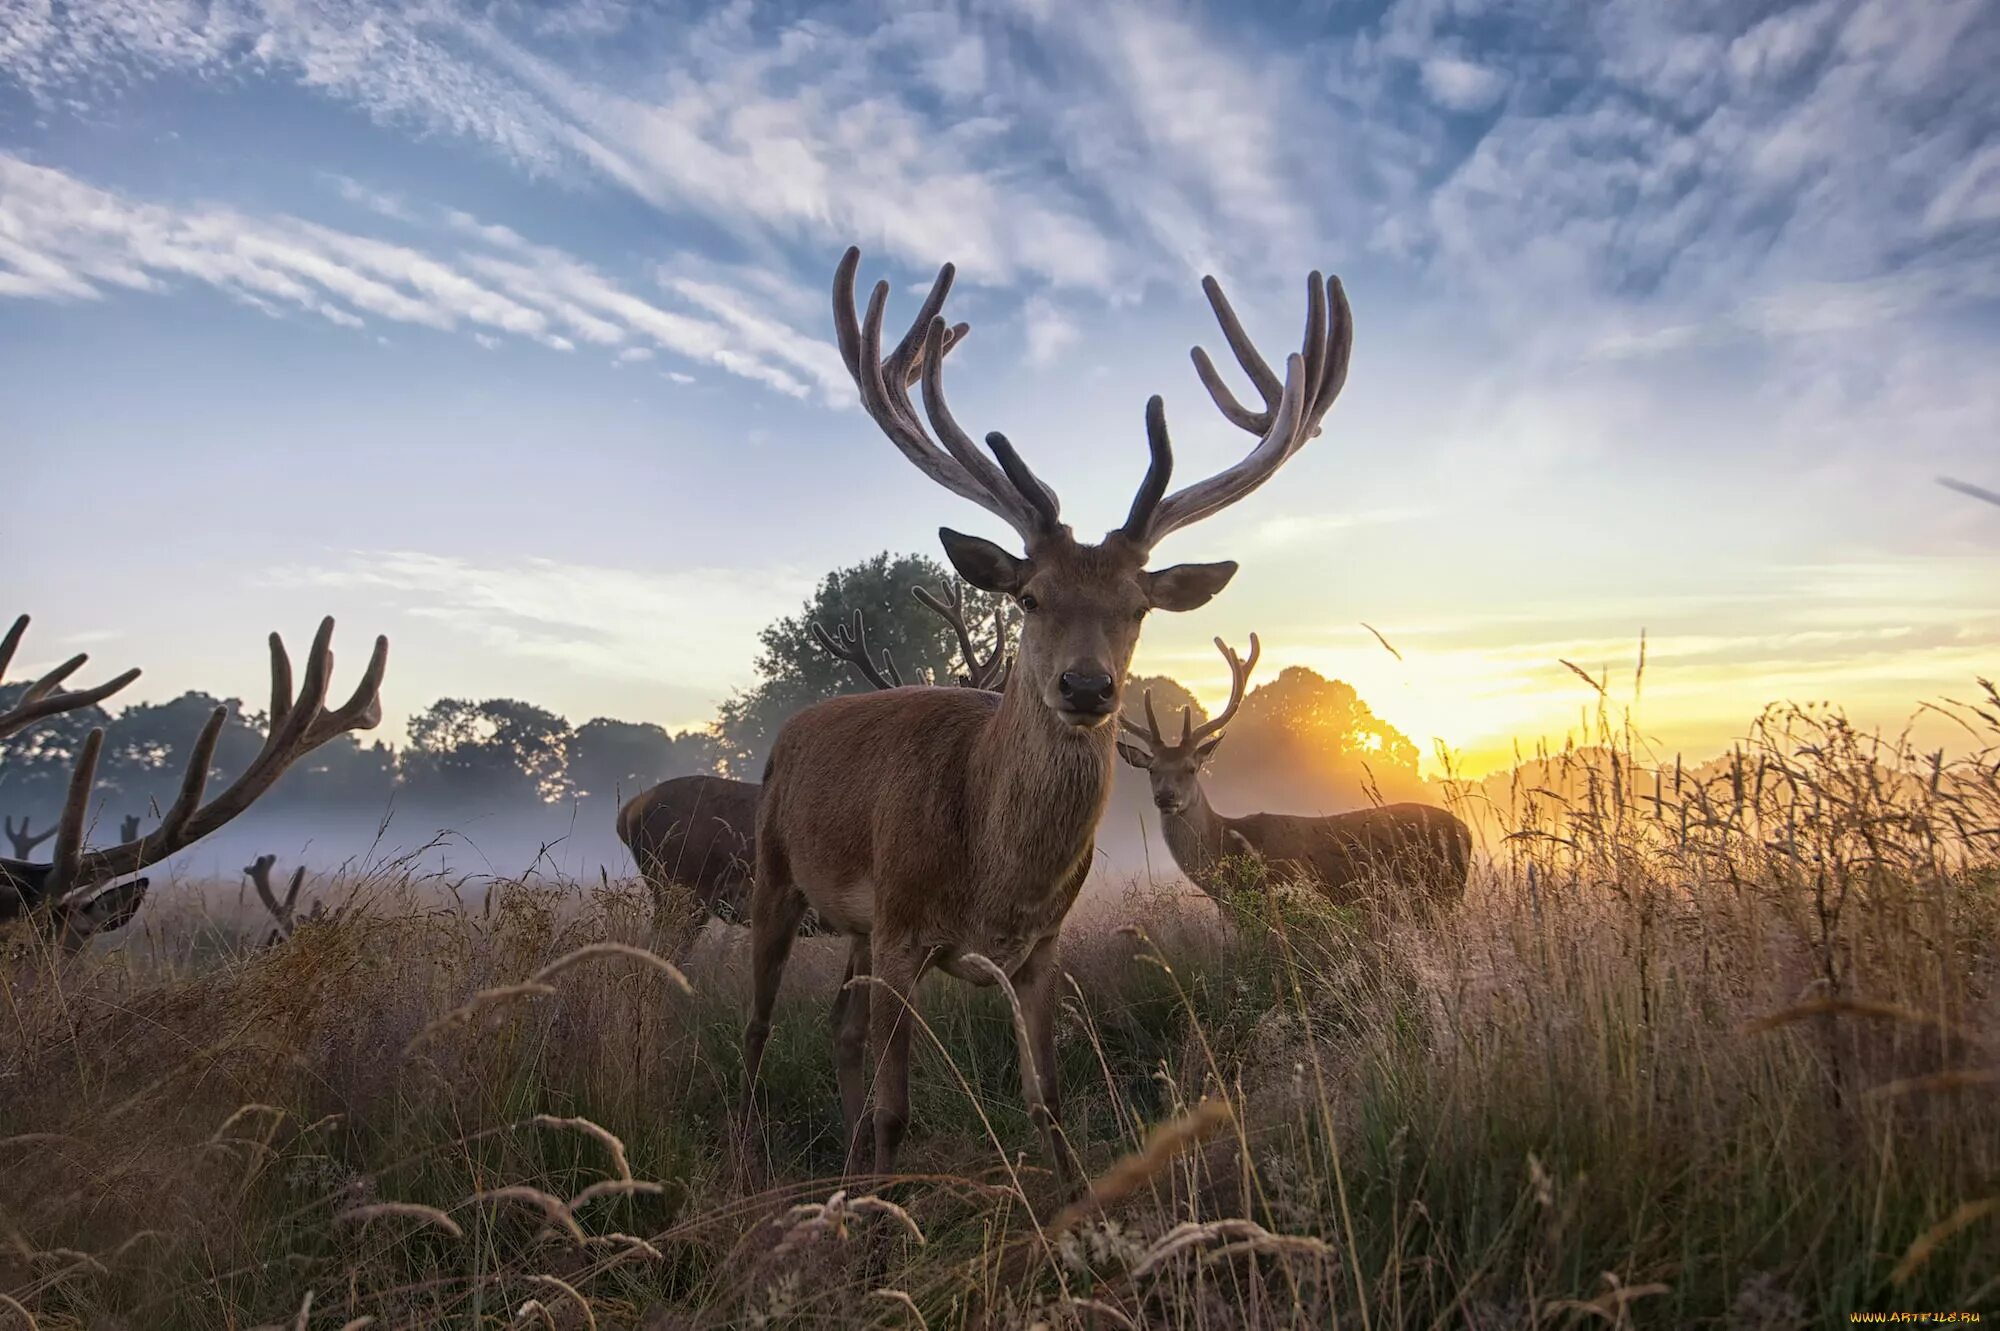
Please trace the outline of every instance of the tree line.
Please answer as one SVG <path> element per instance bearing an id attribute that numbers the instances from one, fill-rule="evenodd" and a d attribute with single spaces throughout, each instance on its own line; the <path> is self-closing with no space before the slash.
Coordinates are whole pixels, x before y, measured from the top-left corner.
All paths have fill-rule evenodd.
<path id="1" fill-rule="evenodd" d="M 814 701 L 871 687 L 813 641 L 811 626 L 843 624 L 861 610 L 873 652 L 887 652 L 905 680 L 949 682 L 963 669 L 955 631 L 909 595 L 915 585 L 941 586 L 950 575 L 928 557 L 884 554 L 826 574 L 798 610 L 760 632 L 755 684 L 725 699 L 710 727 L 672 732 L 655 724 L 599 716 L 580 724 L 521 699 L 440 699 L 413 716 L 402 747 L 341 736 L 284 775 L 263 802 L 274 810 L 329 806 L 378 811 L 390 802 L 418 807 L 501 809 L 581 801 L 612 803 L 672 776 L 711 772 L 756 781 L 777 730 L 787 716 Z M 1418 787 L 1416 746 L 1370 710 L 1350 686 L 1295 665 L 1251 690 L 1213 766 L 1217 787 L 1263 800 L 1259 807 L 1336 807 L 1364 802 L 1371 787 L 1393 799 Z M 190 746 L 209 712 L 221 705 L 229 714 L 212 762 L 211 782 L 232 780 L 257 753 L 268 718 L 240 701 L 193 691 L 166 702 L 132 704 L 113 714 L 100 706 L 63 714 L 0 743 L 0 811 L 48 818 L 60 807 L 82 740 L 94 726 L 106 729 L 95 802 L 105 815 L 151 817 L 172 802 Z M 1163 728 L 1174 728 L 1189 692 L 1170 678 L 1133 679 L 1130 706 L 1150 687 Z M 964 617 L 983 655 L 994 643 L 997 599 L 967 588 Z M 23 685 L 0 687 L 0 706 Z"/>

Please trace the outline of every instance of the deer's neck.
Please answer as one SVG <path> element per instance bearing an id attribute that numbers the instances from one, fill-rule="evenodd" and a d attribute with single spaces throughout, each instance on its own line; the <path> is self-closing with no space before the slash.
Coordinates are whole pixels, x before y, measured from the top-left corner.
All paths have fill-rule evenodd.
<path id="1" fill-rule="evenodd" d="M 1225 856 L 1228 820 L 1214 810 L 1198 780 L 1191 803 L 1179 813 L 1161 812 L 1161 824 L 1164 838 L 1177 865 L 1198 886 L 1212 893 L 1216 867 Z"/>
<path id="2" fill-rule="evenodd" d="M 985 731 L 969 775 L 973 789 L 970 807 L 981 811 L 984 820 L 982 853 L 1005 865 L 1022 892 L 1031 894 L 1054 887 L 1069 890 L 1087 867 L 1093 850 L 1096 830 L 1107 801 L 1116 733 L 1115 723 L 1084 730 L 1064 723 L 1026 689 L 1011 683 Z"/>

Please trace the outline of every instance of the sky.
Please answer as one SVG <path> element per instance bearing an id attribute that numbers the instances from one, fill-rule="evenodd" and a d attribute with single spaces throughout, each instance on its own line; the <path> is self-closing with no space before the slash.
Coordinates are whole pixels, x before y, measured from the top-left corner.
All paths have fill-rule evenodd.
<path id="1" fill-rule="evenodd" d="M 338 616 L 343 686 L 378 631 L 392 638 L 386 735 L 438 696 L 526 698 L 565 713 L 697 726 L 752 675 L 756 630 L 797 606 L 823 571 L 889 548 L 937 555 L 940 524 L 1011 540 L 999 521 L 921 478 L 861 413 L 832 343 L 829 280 L 845 246 L 862 247 L 864 281 L 887 276 L 898 330 L 944 260 L 960 271 L 949 313 L 974 325 L 946 373 L 955 414 L 975 432 L 1005 430 L 1089 537 L 1120 522 L 1145 465 L 1143 402 L 1163 393 L 1185 480 L 1228 466 L 1250 446 L 1201 392 L 1187 349 L 1224 351 L 1198 282 L 1216 274 L 1269 357 L 1296 347 L 1309 270 L 1339 273 L 1356 312 L 1353 371 L 1322 432 L 1256 495 L 1162 543 L 1155 562 L 1236 558 L 1243 571 L 1208 608 L 1151 618 L 1134 667 L 1227 693 L 1212 637 L 1262 638 L 1268 675 L 1297 663 L 1346 680 L 1427 751 L 1441 741 L 1475 774 L 1504 760 L 1514 739 L 1559 738 L 1596 699 L 1569 660 L 1630 702 L 1644 632 L 1643 728 L 1664 750 L 1713 753 L 1773 699 L 1830 699 L 1881 725 L 2000 668 L 2000 509 L 1935 483 L 1940 474 L 2000 489 L 2000 3 L 1400 0 L 1268 6 L 985 0 L 930 9 L 893 4 L 353 4 L 338 0 L 0 0 L 0 449 L 13 502 L 0 533 L 14 598 L 36 617 L 23 668 L 88 649 L 105 670 L 145 667 L 126 699 L 264 693 L 264 632 L 305 640 L 321 613 Z"/>

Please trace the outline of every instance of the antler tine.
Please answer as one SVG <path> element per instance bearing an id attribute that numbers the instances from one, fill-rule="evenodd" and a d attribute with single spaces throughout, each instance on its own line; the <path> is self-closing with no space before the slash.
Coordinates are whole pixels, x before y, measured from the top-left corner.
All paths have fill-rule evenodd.
<path id="1" fill-rule="evenodd" d="M 911 588 L 913 597 L 945 621 L 954 633 L 966 667 L 965 681 L 971 687 L 983 689 L 994 665 L 1004 646 L 1004 640 L 996 638 L 995 654 L 983 663 L 979 660 L 976 647 L 963 615 L 964 594 L 955 583 L 947 582 L 943 598 L 922 585 Z M 996 610 L 996 626 L 1000 620 Z"/>
<path id="2" fill-rule="evenodd" d="M 76 710 L 99 702 L 129 685 L 141 672 L 135 668 L 92 688 L 70 691 L 60 689 L 60 685 L 87 662 L 89 656 L 80 653 L 67 660 L 28 685 L 12 706 L 0 712 L 0 738 L 5 738 L 47 717 Z M 0 643 L 0 678 L 11 661 L 30 622 L 30 615 L 19 615 Z"/>
<path id="3" fill-rule="evenodd" d="M 1209 276 L 1202 283 L 1227 342 L 1264 401 L 1262 412 L 1244 407 L 1226 387 L 1207 352 L 1198 346 L 1190 352 L 1198 375 L 1222 414 L 1238 427 L 1261 436 L 1258 443 L 1240 463 L 1161 499 L 1147 514 L 1142 506 L 1148 490 L 1143 486 L 1134 506 L 1134 517 L 1146 516 L 1143 531 L 1135 531 L 1130 518 L 1124 532 L 1146 547 L 1171 532 L 1218 511 L 1259 487 L 1308 439 L 1318 434 L 1321 420 L 1345 384 L 1352 347 L 1352 312 L 1340 282 L 1316 272 L 1309 275 L 1306 324 L 1300 351 L 1288 357 L 1282 382 L 1257 352 L 1218 283 Z M 1163 411 L 1157 418 L 1149 402 L 1148 425 L 1156 463 L 1167 453 Z M 1153 484 L 1153 470 L 1148 470 L 1147 487 Z"/>
<path id="4" fill-rule="evenodd" d="M 856 315 L 855 282 L 860 256 L 858 248 L 849 247 L 836 269 L 833 296 L 837 343 L 866 410 L 899 450 L 931 479 L 1002 518 L 1026 540 L 1039 532 L 1040 518 L 1036 505 L 1010 488 L 1005 477 L 974 448 L 945 405 L 941 387 L 942 362 L 948 350 L 969 333 L 969 325 L 945 326 L 940 314 L 956 272 L 951 264 L 943 265 L 913 324 L 885 361 L 882 357 L 881 326 L 889 291 L 887 282 L 878 282 L 871 293 L 865 317 Z M 923 385 L 926 411 L 943 444 L 932 438 L 916 415 L 907 390 L 919 381 Z"/>
<path id="5" fill-rule="evenodd" d="M 297 695 L 275 710 L 269 732 L 257 755 L 232 783 L 207 803 L 202 802 L 216 743 L 228 713 L 222 708 L 212 713 L 191 748 L 179 795 L 154 833 L 105 849 L 82 853 L 78 870 L 79 881 L 96 883 L 137 871 L 210 834 L 246 810 L 299 758 L 339 734 L 373 727 L 380 719 L 379 685 L 386 668 L 387 640 L 378 638 L 368 667 L 351 700 L 329 713 L 324 706 L 332 665 L 331 639 L 335 621 L 324 618 L 313 640 Z M 280 638 L 272 636 L 272 681 L 277 691 L 290 681 L 290 664 Z"/>
<path id="6" fill-rule="evenodd" d="M 881 669 L 872 661 L 866 639 L 865 615 L 858 609 L 853 612 L 852 627 L 840 624 L 831 635 L 816 622 L 809 626 L 810 632 L 820 647 L 829 654 L 854 666 L 875 689 L 884 690 L 900 687 L 903 681 L 891 655 L 886 648 L 881 651 Z"/>
<path id="7" fill-rule="evenodd" d="M 1219 636 L 1213 641 L 1230 667 L 1232 680 L 1230 699 L 1222 712 L 1193 731 L 1183 740 L 1183 744 L 1197 743 L 1220 731 L 1233 719 L 1244 700 L 1247 680 L 1260 655 L 1260 641 L 1253 632 L 1250 636 L 1250 650 L 1247 660 L 1241 659 Z"/>
<path id="8" fill-rule="evenodd" d="M 50 869 L 43 886 L 43 900 L 59 900 L 79 883 L 83 836 L 89 795 L 92 788 L 105 733 L 101 726 L 89 732 L 72 770 L 70 784 L 58 826 L 58 834 Z"/>

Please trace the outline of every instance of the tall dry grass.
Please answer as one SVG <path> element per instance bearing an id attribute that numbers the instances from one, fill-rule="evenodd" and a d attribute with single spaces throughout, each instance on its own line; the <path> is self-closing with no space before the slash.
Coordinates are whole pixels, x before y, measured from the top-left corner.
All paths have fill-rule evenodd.
<path id="1" fill-rule="evenodd" d="M 1990 1309 L 2000 1300 L 2000 1113 L 1993 1028 L 2000 934 L 2000 702 L 1990 691 L 1958 715 L 1973 752 L 1954 761 L 1851 729 L 1832 711 L 1774 708 L 1729 761 L 1698 775 L 1651 759 L 1632 733 L 1606 720 L 1590 746 L 1546 755 L 1515 788 L 1466 795 L 1488 850 L 1466 903 L 1439 919 L 1379 905 L 1339 910 L 1250 872 L 1222 905 L 1136 891 L 1119 913 L 1133 928 L 1085 931 L 1067 945 L 1073 990 L 1060 1046 L 1069 1136 L 1100 1183 L 1080 1203 L 1058 1196 L 1019 1098 L 1013 1018 L 1000 995 L 928 982 L 904 1177 L 845 1181 L 825 1010 L 838 977 L 838 944 L 806 939 L 767 1056 L 763 1140 L 736 1136 L 741 941 L 710 940 L 679 977 L 631 949 L 658 949 L 647 896 L 633 884 L 503 884 L 471 904 L 389 874 L 344 885 L 359 907 L 267 950 L 225 913 L 174 918 L 172 893 L 125 946 L 66 965 L 30 952 L 11 959 L 0 1037 L 0 1326 L 101 1327 L 1145 1326 L 1798 1327 L 1845 1323 L 1849 1310 Z"/>

